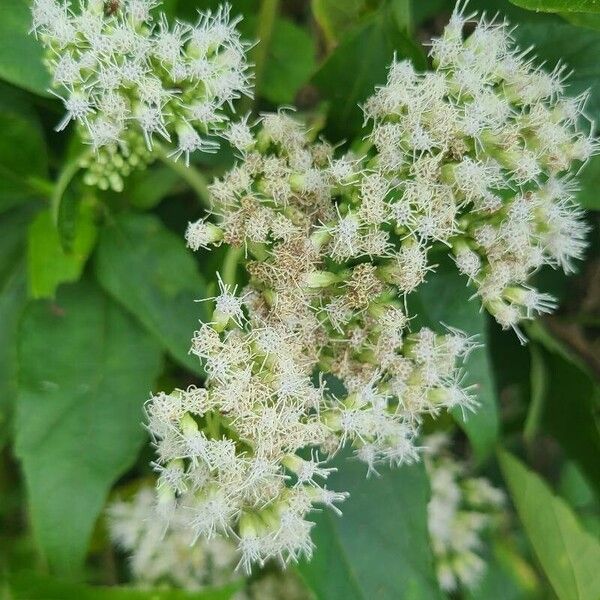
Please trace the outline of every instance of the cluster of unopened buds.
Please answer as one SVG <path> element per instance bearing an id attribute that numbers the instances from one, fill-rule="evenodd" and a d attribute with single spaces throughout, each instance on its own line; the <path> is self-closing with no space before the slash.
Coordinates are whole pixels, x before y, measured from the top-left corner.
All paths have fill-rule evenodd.
<path id="1" fill-rule="evenodd" d="M 483 556 L 486 550 L 483 539 L 485 532 L 501 525 L 501 514 L 506 500 L 503 492 L 492 486 L 487 479 L 469 476 L 467 464 L 454 458 L 449 452 L 450 438 L 441 432 L 424 437 L 424 461 L 431 485 L 431 497 L 428 507 L 428 526 L 439 584 L 444 591 L 453 592 L 460 588 L 474 588 L 480 581 L 487 567 Z"/>
<path id="2" fill-rule="evenodd" d="M 573 200 L 576 185 L 573 173 L 597 150 L 591 134 L 580 131 L 585 96 L 566 98 L 563 68 L 547 74 L 514 45 L 506 22 L 480 20 L 466 39 L 462 30 L 471 17 L 457 8 L 441 37 L 431 41 L 432 72 L 417 73 L 407 60 L 390 65 L 388 80 L 364 103 L 365 137 L 342 156 L 288 112 L 264 114 L 253 125 L 245 118 L 228 124 L 222 106 L 249 89 L 243 47 L 226 10 L 201 17 L 196 27 L 178 24 L 171 31 L 162 17 L 157 29 L 149 25 L 152 1 L 130 0 L 112 15 L 100 0 L 90 1 L 79 15 L 52 0 L 35 0 L 34 29 L 48 47 L 56 84 L 65 88 L 66 121 L 77 119 L 94 151 L 118 147 L 121 154 L 126 135 L 138 135 L 151 151 L 155 137 L 177 141 L 176 156 L 212 147 L 205 136 L 218 129 L 238 153 L 238 164 L 210 186 L 214 214 L 189 225 L 185 239 L 192 250 L 225 244 L 241 251 L 246 276 L 243 290 L 220 278 L 212 318 L 193 335 L 191 352 L 200 359 L 206 374 L 206 385 L 154 396 L 147 404 L 148 427 L 157 450 L 157 506 L 164 524 L 185 513 L 191 538 L 233 537 L 244 569 L 276 557 L 283 564 L 312 554 L 310 511 L 321 504 L 335 509 L 348 493 L 327 489 L 331 457 L 348 445 L 373 473 L 379 463 L 398 465 L 416 460 L 422 419 L 457 407 L 464 414 L 477 406 L 471 390 L 462 387 L 461 365 L 478 343 L 452 327 L 412 330 L 405 299 L 428 278 L 431 247 L 446 247 L 484 307 L 504 327 L 520 332 L 519 321 L 553 309 L 554 299 L 530 286 L 531 276 L 545 264 L 570 272 L 585 248 L 586 227 Z"/>
<path id="3" fill-rule="evenodd" d="M 73 120 L 79 124 L 82 140 L 90 146 L 90 153 L 82 159 L 82 166 L 87 167 L 86 183 L 120 191 L 123 187 L 123 176 L 151 161 L 156 145 L 166 145 L 165 151 L 175 158 L 183 156 L 189 165 L 189 155 L 196 151 L 213 151 L 217 146 L 212 136 L 228 122 L 226 106 L 243 94 L 251 94 L 245 52 L 246 48 L 235 27 L 237 21 L 229 18 L 229 6 L 224 6 L 215 12 L 200 13 L 195 25 L 178 22 L 171 28 L 162 12 L 155 21 L 152 11 L 159 3 L 155 0 L 86 0 L 76 11 L 64 0 L 34 0 L 32 7 L 34 32 L 47 49 L 46 62 L 51 72 L 54 91 L 63 101 L 66 113 L 56 129 L 62 130 Z"/>

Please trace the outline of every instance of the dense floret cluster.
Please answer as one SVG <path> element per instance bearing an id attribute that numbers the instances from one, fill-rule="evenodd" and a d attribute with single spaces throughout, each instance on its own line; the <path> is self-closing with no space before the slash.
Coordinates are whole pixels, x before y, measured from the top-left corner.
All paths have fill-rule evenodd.
<path id="1" fill-rule="evenodd" d="M 507 22 L 479 20 L 473 32 L 465 38 L 463 31 L 472 17 L 457 8 L 441 37 L 433 40 L 430 53 L 435 70 L 418 74 L 408 61 L 393 62 L 386 82 L 364 105 L 365 120 L 373 125 L 367 137 L 371 145 L 365 165 L 378 171 L 393 191 L 394 201 L 384 219 L 407 241 L 423 250 L 437 241 L 449 246 L 458 269 L 474 285 L 484 306 L 504 328 L 513 328 L 520 336 L 519 321 L 554 310 L 554 298 L 531 287 L 530 276 L 543 265 L 561 268 L 567 273 L 574 271 L 574 261 L 583 257 L 587 228 L 573 195 L 577 191 L 576 172 L 598 149 L 590 126 L 583 132 L 585 94 L 573 98 L 565 95 L 566 67 L 558 66 L 551 74 L 536 66 L 529 51 L 521 51 L 513 42 Z"/>
<path id="2" fill-rule="evenodd" d="M 89 168 L 86 178 L 88 183 L 120 191 L 123 186 L 122 176 L 150 161 L 155 144 L 165 144 L 174 158 L 184 157 L 188 165 L 191 152 L 215 150 L 216 144 L 212 136 L 228 121 L 225 107 L 242 94 L 250 94 L 251 90 L 245 54 L 246 47 L 235 28 L 237 21 L 229 18 L 229 7 L 225 6 L 214 12 L 200 13 L 195 25 L 178 22 L 170 28 L 164 13 L 154 20 L 153 9 L 160 3 L 153 0 L 123 0 L 107 3 L 102 0 L 89 0 L 76 10 L 60 0 L 35 0 L 32 7 L 34 32 L 47 49 L 47 60 L 56 94 L 62 99 L 67 113 L 56 128 L 62 130 L 72 121 L 78 122 L 83 140 L 93 153 L 83 159 L 83 166 Z"/>

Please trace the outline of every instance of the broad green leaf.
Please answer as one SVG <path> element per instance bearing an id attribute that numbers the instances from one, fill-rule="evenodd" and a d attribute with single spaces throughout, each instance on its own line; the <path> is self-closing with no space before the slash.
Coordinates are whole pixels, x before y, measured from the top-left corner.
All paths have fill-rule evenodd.
<path id="1" fill-rule="evenodd" d="M 126 180 L 125 194 L 131 205 L 138 209 L 145 210 L 153 208 L 157 205 L 168 195 L 172 192 L 179 180 L 178 174 L 166 166 L 161 165 L 156 167 L 134 173 Z"/>
<path id="2" fill-rule="evenodd" d="M 498 405 L 493 373 L 487 347 L 488 336 L 486 315 L 481 310 L 480 304 L 477 299 L 470 300 L 473 291 L 467 287 L 467 280 L 458 274 L 454 266 L 448 259 L 440 260 L 436 258 L 435 262 L 441 263 L 435 272 L 428 276 L 427 281 L 409 299 L 409 305 L 417 316 L 418 324 L 427 326 L 435 330 L 443 331 L 443 324 L 460 329 L 470 335 L 476 335 L 481 345 L 470 354 L 465 365 L 466 376 L 462 385 L 473 385 L 475 394 L 480 405 L 474 413 L 467 413 L 464 417 L 460 409 L 453 412 L 455 419 L 468 435 L 478 460 L 483 460 L 492 452 L 498 436 Z"/>
<path id="3" fill-rule="evenodd" d="M 495 539 L 490 541 L 490 552 L 486 559 L 487 564 L 482 579 L 473 589 L 466 591 L 465 600 L 493 600 L 497 599 L 506 600 L 540 600 L 544 598 L 540 582 L 533 567 L 524 559 L 516 544 L 503 539 Z"/>
<path id="4" fill-rule="evenodd" d="M 538 475 L 529 470 L 518 460 L 506 451 L 499 450 L 500 465 L 518 514 L 538 559 L 555 592 L 560 600 L 598 600 L 600 596 L 600 542 L 584 530 L 567 504 L 554 494 Z"/>
<path id="5" fill-rule="evenodd" d="M 362 112 L 359 105 L 374 93 L 375 86 L 385 82 L 388 68 L 395 54 L 399 59 L 406 58 L 412 59 L 417 68 L 423 68 L 426 63 L 423 50 L 400 29 L 389 6 L 383 5 L 377 12 L 364 19 L 360 24 L 344 35 L 339 44 L 322 65 L 313 78 L 313 82 L 329 104 L 327 136 L 335 141 L 352 136 L 360 131 L 362 124 Z"/>
<path id="6" fill-rule="evenodd" d="M 559 12 L 563 11 L 570 12 L 585 12 L 596 13 L 600 12 L 600 0 L 509 0 L 514 4 L 520 7 L 530 10 L 548 12 Z"/>
<path id="7" fill-rule="evenodd" d="M 8 434 L 10 419 L 17 392 L 17 345 L 18 323 L 27 299 L 26 288 L 26 272 L 24 256 L 26 241 L 27 224 L 30 217 L 30 211 L 17 210 L 2 216 L 0 223 L 0 448 Z"/>
<path id="8" fill-rule="evenodd" d="M 27 256 L 29 293 L 32 298 L 50 298 L 54 296 L 58 287 L 61 283 L 77 281 L 80 277 L 88 257 L 96 243 L 97 231 L 93 207 L 87 204 L 82 204 L 70 253 L 65 251 L 57 228 L 53 220 L 50 210 L 40 211 L 29 227 Z"/>
<path id="9" fill-rule="evenodd" d="M 280 18 L 276 20 L 271 40 L 263 77 L 260 88 L 261 96 L 275 104 L 285 104 L 292 103 L 301 87 L 306 84 L 316 68 L 316 53 L 315 40 L 306 29 L 300 27 L 287 19 Z"/>
<path id="10" fill-rule="evenodd" d="M 346 31 L 356 25 L 361 15 L 366 9 L 366 0 L 345 0 L 341 2 L 338 0 L 311 0 L 311 6 L 313 15 L 317 23 L 321 29 L 328 44 L 331 45 L 335 44 Z"/>
<path id="11" fill-rule="evenodd" d="M 565 13 L 561 13 L 561 17 L 567 21 L 572 24 L 580 27 L 584 27 L 596 30 L 600 30 L 600 14 L 580 13 L 571 13 L 567 12 Z"/>
<path id="12" fill-rule="evenodd" d="M 237 583 L 217 588 L 209 588 L 196 591 L 188 591 L 173 589 L 138 589 L 119 586 L 112 587 L 102 586 L 94 587 L 87 585 L 64 581 L 35 573 L 23 572 L 10 575 L 8 579 L 9 599 L 14 600 L 228 600 L 234 596 L 241 586 Z"/>
<path id="13" fill-rule="evenodd" d="M 50 84 L 50 78 L 43 64 L 43 52 L 41 44 L 36 40 L 34 35 L 29 33 L 31 26 L 31 20 L 30 3 L 26 0 L 3 0 L 0 4 L 0 78 L 34 93 L 44 96 L 49 96 L 48 88 Z"/>
<path id="14" fill-rule="evenodd" d="M 424 3 L 423 0 L 412 0 L 411 5 L 411 11 L 414 24 L 418 25 L 427 20 L 444 11 L 448 12 L 451 11 L 455 3 L 451 0 L 428 0 Z"/>
<path id="15" fill-rule="evenodd" d="M 337 462 L 338 472 L 331 475 L 327 484 L 331 489 L 350 491 L 350 496 L 341 506 L 344 516 L 338 516 L 328 509 L 316 514 L 313 537 L 316 547 L 312 560 L 299 565 L 299 572 L 318 600 L 434 600 L 441 597 L 434 572 L 427 527 L 427 505 L 429 494 L 427 478 L 422 465 L 403 466 L 395 470 L 381 469 L 381 477 L 366 478 L 366 467 L 355 459 L 339 458 Z"/>
<path id="16" fill-rule="evenodd" d="M 197 373 L 202 373 L 199 361 L 188 352 L 192 335 L 200 319 L 207 320 L 206 303 L 194 301 L 205 298 L 205 283 L 198 271 L 191 252 L 186 250 L 183 238 L 169 232 L 156 217 L 149 215 L 124 215 L 103 230 L 97 252 L 96 271 L 99 281 L 105 290 L 128 309 L 181 365 Z"/>
<path id="17" fill-rule="evenodd" d="M 156 343 L 123 310 L 92 283 L 81 282 L 75 285 L 62 286 L 55 302 L 39 301 L 31 304 L 26 310 L 21 323 L 19 339 L 19 392 L 15 421 L 16 453 L 21 462 L 27 486 L 31 522 L 42 555 L 53 570 L 61 574 L 77 573 L 81 568 L 93 527 L 111 486 L 133 463 L 144 439 L 142 407 L 160 370 L 161 356 Z"/>
<path id="18" fill-rule="evenodd" d="M 579 465 L 591 484 L 600 492 L 600 416 L 600 385 L 584 364 L 566 350 L 539 326 L 528 329 L 534 341 L 539 343 L 535 347 L 543 360 L 546 379 L 542 388 L 541 426 L 559 442 L 568 456 Z"/>
<path id="19" fill-rule="evenodd" d="M 0 82 L 0 162 L 0 213 L 13 206 L 40 195 L 39 187 L 47 176 L 48 169 L 47 160 L 47 151 L 41 124 L 37 115 L 29 103 L 26 94 Z"/>
<path id="20" fill-rule="evenodd" d="M 566 64 L 573 72 L 568 81 L 567 94 L 576 95 L 589 89 L 590 95 L 586 111 L 596 122 L 600 116 L 600 61 L 596 60 L 600 53 L 600 32 L 589 30 L 585 30 L 559 20 L 546 19 L 540 22 L 536 21 L 529 21 L 520 25 L 514 30 L 513 35 L 520 46 L 524 48 L 535 45 L 534 52 L 540 62 L 545 62 L 545 68 L 551 70 L 559 62 Z"/>
<path id="21" fill-rule="evenodd" d="M 412 10 L 412 5 L 411 0 L 388 0 L 392 13 L 396 20 L 398 27 L 402 30 L 408 32 L 412 30 L 413 19 Z"/>
<path id="22" fill-rule="evenodd" d="M 285 18 L 279 17 L 275 20 L 260 85 L 260 96 L 274 104 L 292 104 L 300 88 L 308 82 L 316 67 L 316 51 L 315 40 L 305 28 L 300 27 L 293 22 Z M 257 19 L 252 16 L 241 22 L 239 27 L 244 37 L 248 39 L 256 35 L 257 27 Z"/>
<path id="23" fill-rule="evenodd" d="M 577 199 L 580 204 L 587 209 L 594 210 L 600 210 L 600 156 L 597 155 L 591 158 L 587 165 L 585 166 L 579 179 L 579 184 L 580 190 L 577 194 Z"/>

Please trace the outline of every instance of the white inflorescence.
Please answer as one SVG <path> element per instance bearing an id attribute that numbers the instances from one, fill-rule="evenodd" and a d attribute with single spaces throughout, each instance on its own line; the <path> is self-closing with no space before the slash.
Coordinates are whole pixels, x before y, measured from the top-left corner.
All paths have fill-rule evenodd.
<path id="1" fill-rule="evenodd" d="M 81 10 L 72 10 L 65 0 L 33 0 L 33 32 L 47 48 L 47 63 L 52 74 L 55 92 L 63 101 L 66 112 L 57 129 L 62 130 L 73 120 L 80 125 L 84 140 L 94 152 L 84 165 L 88 167 L 87 183 L 122 190 L 122 176 L 148 161 L 156 142 L 169 146 L 174 158 L 184 157 L 186 164 L 194 151 L 213 151 L 216 145 L 211 136 L 225 125 L 228 119 L 223 108 L 242 94 L 251 92 L 245 54 L 246 47 L 235 28 L 237 21 L 229 19 L 229 6 L 223 6 L 215 12 L 200 13 L 195 25 L 178 22 L 170 28 L 164 13 L 155 21 L 151 11 L 160 3 L 152 0 L 92 0 L 82 3 Z"/>
<path id="2" fill-rule="evenodd" d="M 491 485 L 487 479 L 468 477 L 465 464 L 454 459 L 448 452 L 449 440 L 445 434 L 434 434 L 424 439 L 425 455 L 425 465 L 431 482 L 431 499 L 428 505 L 428 526 L 433 549 L 438 580 L 442 589 L 449 592 L 456 591 L 459 587 L 474 588 L 485 571 L 486 565 L 481 555 L 484 546 L 482 536 L 497 521 L 505 502 L 504 493 Z"/>
<path id="3" fill-rule="evenodd" d="M 134 579 L 141 585 L 169 584 L 193 591 L 208 585 L 221 585 L 232 581 L 235 576 L 233 572 L 237 558 L 235 547 L 230 541 L 222 539 L 209 541 L 205 540 L 192 544 L 193 534 L 189 528 L 187 515 L 183 513 L 173 516 L 168 524 L 157 516 L 154 489 L 148 486 L 140 488 L 130 500 L 113 500 L 107 508 L 107 521 L 109 533 L 112 540 L 118 547 L 130 554 L 130 567 Z"/>
<path id="4" fill-rule="evenodd" d="M 419 247 L 401 244 L 397 249 L 394 240 L 376 225 L 389 185 L 377 172 L 362 171 L 358 162 L 350 157 L 343 164 L 333 159 L 333 148 L 324 142 L 314 143 L 300 124 L 284 113 L 263 115 L 259 127 L 230 135 L 240 142 L 242 162 L 211 186 L 215 212 L 221 216 L 219 227 L 204 220 L 189 225 L 186 235 L 189 247 L 196 248 L 225 243 L 243 248 L 247 255 L 246 269 L 251 280 L 241 295 L 221 280 L 211 323 L 203 324 L 193 337 L 191 352 L 200 358 L 207 375 L 205 388 L 191 388 L 153 397 L 147 405 L 148 425 L 156 444 L 160 492 L 170 510 L 188 509 L 190 529 L 199 537 L 235 536 L 244 569 L 273 557 L 284 563 L 312 553 L 311 524 L 306 517 L 315 505 L 334 506 L 348 495 L 325 486 L 332 469 L 328 461 L 345 443 L 353 447 L 358 458 L 373 472 L 381 461 L 395 465 L 417 460 L 416 439 L 422 418 L 456 406 L 469 411 L 476 405 L 468 390 L 461 389 L 458 366 L 476 344 L 456 329 L 438 333 L 426 328 L 412 333 L 399 296 L 412 291 L 423 279 L 427 266 Z M 335 395 L 316 373 L 330 373 L 340 382 Z"/>
<path id="5" fill-rule="evenodd" d="M 534 58 L 515 46 L 507 22 L 481 19 L 468 37 L 463 36 L 464 25 L 473 19 L 457 7 L 441 37 L 432 41 L 431 54 L 435 71 L 417 74 L 408 61 L 394 62 L 389 70 L 388 81 L 365 103 L 364 113 L 373 128 L 368 137 L 373 147 L 364 160 L 395 185 L 390 197 L 394 208 L 386 215 L 388 224 L 408 242 L 423 248 L 438 240 L 450 246 L 458 270 L 469 278 L 485 307 L 503 327 L 518 330 L 519 320 L 552 311 L 555 305 L 551 296 L 535 291 L 527 281 L 543 264 L 573 272 L 574 261 L 583 257 L 587 227 L 574 200 L 577 185 L 574 172 L 598 150 L 590 126 L 586 133 L 581 130 L 586 93 L 574 98 L 565 95 L 566 68 L 560 66 L 550 73 L 535 65 Z"/>
<path id="6" fill-rule="evenodd" d="M 465 18 L 458 10 L 441 38 L 433 42 L 434 73 L 417 74 L 407 62 L 392 64 L 387 83 L 365 105 L 366 116 L 373 124 L 361 153 L 335 157 L 333 148 L 286 113 L 264 114 L 254 128 L 244 121 L 229 126 L 223 134 L 239 153 L 240 162 L 210 187 L 217 225 L 204 219 L 187 227 L 187 245 L 195 250 L 225 244 L 243 250 L 248 284 L 240 294 L 222 281 L 211 323 L 202 324 L 194 335 L 191 352 L 201 360 L 207 376 L 205 386 L 154 396 L 147 405 L 148 425 L 157 449 L 159 507 L 166 518 L 184 506 L 195 537 L 233 536 L 245 570 L 274 557 L 284 564 L 312 552 L 308 514 L 317 505 L 335 506 L 348 494 L 327 488 L 332 456 L 346 444 L 372 473 L 380 462 L 397 465 L 418 459 L 417 440 L 423 419 L 456 407 L 466 413 L 477 405 L 469 389 L 463 389 L 460 366 L 477 342 L 453 328 L 411 330 L 404 300 L 419 287 L 432 269 L 427 251 L 434 245 L 446 246 L 481 298 L 482 303 L 503 326 L 518 329 L 519 320 L 553 309 L 553 299 L 529 286 L 529 276 L 544 263 L 569 268 L 583 250 L 585 227 L 570 197 L 575 187 L 567 172 L 572 164 L 585 162 L 595 147 L 576 127 L 583 99 L 572 101 L 563 96 L 561 74 L 537 70 L 513 47 L 506 24 L 481 21 L 468 39 L 461 37 Z M 543 126 L 551 124 L 555 133 L 542 139 Z"/>

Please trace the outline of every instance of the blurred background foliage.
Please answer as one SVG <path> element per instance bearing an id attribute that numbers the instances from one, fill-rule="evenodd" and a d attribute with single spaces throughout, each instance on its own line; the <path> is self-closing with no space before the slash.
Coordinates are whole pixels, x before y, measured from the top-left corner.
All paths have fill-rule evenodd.
<path id="1" fill-rule="evenodd" d="M 242 581 L 219 589 L 187 592 L 170 589 L 138 590 L 128 586 L 127 560 L 109 543 L 101 512 L 108 497 L 150 475 L 148 438 L 142 426 L 142 404 L 150 391 L 201 382 L 202 371 L 187 353 L 189 338 L 205 306 L 192 301 L 210 295 L 225 255 L 221 252 L 190 254 L 182 241 L 185 225 L 205 211 L 207 181 L 232 166 L 234 153 L 225 146 L 214 155 L 201 155 L 190 171 L 165 159 L 128 179 L 121 194 L 86 187 L 77 173 L 78 140 L 52 130 L 63 109 L 50 93 L 41 48 L 31 34 L 28 0 L 1 0 L 0 13 L 0 599 L 227 599 L 247 584 Z M 473 599 L 559 598 L 565 600 L 600 598 L 600 384 L 600 159 L 597 155 L 584 170 L 578 200 L 589 210 L 590 248 L 578 274 L 568 280 L 542 270 L 537 276 L 562 300 L 559 312 L 528 327 L 529 344 L 521 347 L 513 334 L 501 332 L 469 299 L 463 280 L 442 265 L 414 300 L 421 322 L 448 321 L 487 341 L 469 362 L 469 383 L 477 383 L 482 405 L 476 416 L 441 423 L 453 435 L 458 453 L 473 457 L 474 469 L 508 491 L 511 500 L 508 517 L 489 542 L 487 574 L 478 587 L 461 597 Z M 320 126 L 329 140 L 343 145 L 361 129 L 360 104 L 384 78 L 393 55 L 410 58 L 419 69 L 427 69 L 427 41 L 445 25 L 454 3 L 443 0 L 234 0 L 232 10 L 245 18 L 240 25 L 246 39 L 261 39 L 250 55 L 256 71 L 254 103 L 242 101 L 239 110 L 259 112 L 290 104 Z M 443 598 L 434 577 L 426 524 L 429 485 L 421 464 L 365 480 L 363 469 L 349 462 L 335 477 L 351 494 L 342 519 L 325 513 L 317 515 L 315 558 L 298 568 L 308 596 L 326 600 Z M 597 123 L 600 118 L 600 1 L 581 0 L 471 0 L 469 8 L 505 15 L 517 26 L 514 35 L 522 47 L 536 46 L 537 55 L 551 67 L 561 60 L 574 69 L 570 91 L 591 90 L 588 112 Z M 170 17 L 193 20 L 197 10 L 217 7 L 217 0 L 165 0 L 162 8 Z"/>

